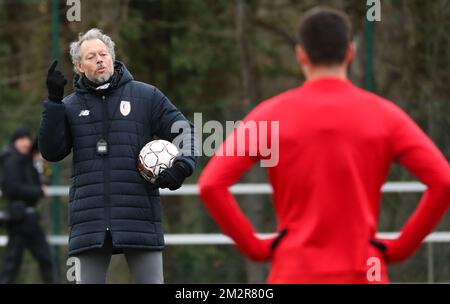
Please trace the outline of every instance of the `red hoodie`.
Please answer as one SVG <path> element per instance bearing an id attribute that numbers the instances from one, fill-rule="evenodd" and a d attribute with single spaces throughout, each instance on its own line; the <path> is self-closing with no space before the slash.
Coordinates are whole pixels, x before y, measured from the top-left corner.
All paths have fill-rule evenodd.
<path id="1" fill-rule="evenodd" d="M 234 240 L 242 253 L 255 260 L 271 260 L 271 269 L 267 282 L 272 283 L 368 283 L 367 273 L 375 257 L 379 259 L 381 268 L 380 282 L 388 282 L 386 263 L 404 260 L 412 254 L 437 224 L 450 204 L 450 168 L 446 159 L 426 135 L 400 108 L 388 101 L 353 85 L 348 81 L 332 78 L 324 78 L 307 82 L 303 85 L 260 103 L 243 121 L 279 121 L 279 163 L 267 169 L 269 181 L 273 188 L 273 200 L 279 232 L 286 228 L 287 233 L 272 251 L 271 246 L 274 239 L 262 240 L 255 236 L 255 230 L 242 212 L 228 188 L 258 161 L 265 158 L 259 153 L 252 157 L 247 137 L 246 156 L 214 156 L 207 165 L 199 180 L 201 196 L 209 212 L 222 230 Z M 381 196 L 380 189 L 386 180 L 389 168 L 394 161 L 398 161 L 428 187 L 417 209 L 404 226 L 398 239 L 392 241 L 380 240 L 388 249 L 383 253 L 369 242 L 376 236 Z M 227 139 L 224 146 L 236 140 L 236 130 Z M 274 143 L 274 139 L 269 136 L 268 141 Z"/>

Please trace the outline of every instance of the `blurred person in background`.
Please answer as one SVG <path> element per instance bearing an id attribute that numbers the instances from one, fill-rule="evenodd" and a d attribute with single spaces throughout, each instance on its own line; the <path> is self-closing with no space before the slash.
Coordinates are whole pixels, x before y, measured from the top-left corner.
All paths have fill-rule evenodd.
<path id="1" fill-rule="evenodd" d="M 8 203 L 9 218 L 6 226 L 8 237 L 8 242 L 3 260 L 2 271 L 0 275 L 0 284 L 14 283 L 19 272 L 24 252 L 27 248 L 39 264 L 41 277 L 44 283 L 56 283 L 56 279 L 50 246 L 47 241 L 45 233 L 40 224 L 40 217 L 36 209 L 37 202 L 47 194 L 47 187 L 42 184 L 39 172 L 35 165 L 43 162 L 39 158 L 40 153 L 37 149 L 37 142 L 33 143 L 31 133 L 26 129 L 20 128 L 13 133 L 8 148 L 3 152 L 1 168 L 3 175 L 1 186 L 2 192 Z"/>

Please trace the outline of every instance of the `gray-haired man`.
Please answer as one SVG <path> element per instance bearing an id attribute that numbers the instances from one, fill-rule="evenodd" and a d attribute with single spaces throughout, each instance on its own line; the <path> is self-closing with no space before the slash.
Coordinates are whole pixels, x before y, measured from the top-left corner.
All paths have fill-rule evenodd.
<path id="1" fill-rule="evenodd" d="M 193 173 L 197 160 L 194 155 L 195 139 L 193 126 L 159 89 L 153 86 L 134 80 L 122 62 L 115 61 L 114 42 L 98 29 L 91 29 L 70 45 L 70 52 L 77 76 L 74 86 L 74 93 L 63 99 L 64 87 L 67 82 L 62 73 L 56 70 L 56 62 L 50 67 L 47 80 L 49 98 L 45 101 L 39 136 L 39 143 L 43 156 L 50 161 L 60 161 L 73 151 L 73 174 L 70 192 L 70 222 L 69 255 L 80 257 L 81 267 L 81 283 L 104 283 L 111 254 L 124 253 L 136 283 L 163 283 L 162 254 L 164 243 L 161 209 L 158 187 L 174 190 L 180 187 L 186 177 Z M 140 175 L 136 166 L 138 153 L 142 147 L 155 137 L 171 141 L 182 141 L 181 154 L 175 161 L 172 167 L 162 172 L 156 181 L 156 186 L 145 181 Z M 188 126 L 183 130 L 172 130 L 174 124 Z"/>

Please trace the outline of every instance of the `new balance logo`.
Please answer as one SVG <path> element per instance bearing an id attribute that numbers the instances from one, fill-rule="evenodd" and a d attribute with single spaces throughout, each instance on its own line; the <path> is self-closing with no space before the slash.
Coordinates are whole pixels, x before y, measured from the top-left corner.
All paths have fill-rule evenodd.
<path id="1" fill-rule="evenodd" d="M 81 110 L 79 114 L 79 117 L 84 116 L 89 116 L 90 112 L 89 110 Z"/>

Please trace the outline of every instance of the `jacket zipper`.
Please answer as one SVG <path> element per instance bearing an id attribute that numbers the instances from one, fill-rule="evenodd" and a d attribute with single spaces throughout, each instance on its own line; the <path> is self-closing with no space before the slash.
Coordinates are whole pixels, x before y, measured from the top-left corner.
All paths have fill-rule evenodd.
<path id="1" fill-rule="evenodd" d="M 106 231 L 110 231 L 110 212 L 109 197 L 110 193 L 109 174 L 109 158 L 103 155 L 103 162 L 104 168 L 103 172 L 104 176 L 104 188 L 105 186 L 104 192 L 105 214 Z M 107 134 L 108 120 L 108 113 L 106 99 L 105 94 L 102 97 L 102 110 L 103 108 L 102 117 L 102 121 L 103 125 L 102 130 L 102 139 L 107 141 L 108 154 L 110 151 L 110 146 L 108 142 Z"/>

